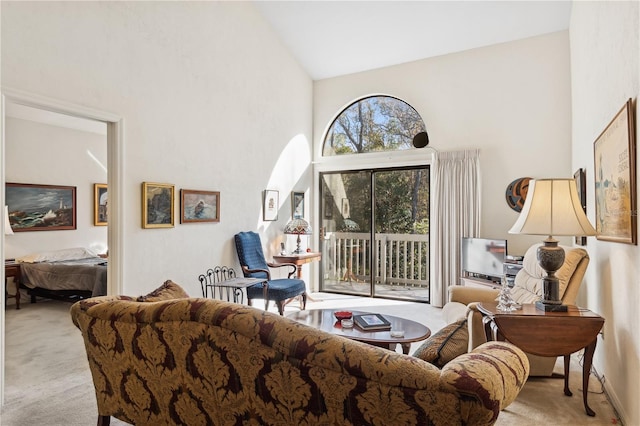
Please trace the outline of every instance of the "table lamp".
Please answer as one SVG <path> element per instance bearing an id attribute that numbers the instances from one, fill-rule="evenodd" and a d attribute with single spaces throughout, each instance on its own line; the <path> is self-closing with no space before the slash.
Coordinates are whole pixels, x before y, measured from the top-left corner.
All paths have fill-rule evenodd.
<path id="1" fill-rule="evenodd" d="M 565 257 L 564 249 L 558 246 L 558 241 L 552 236 L 595 236 L 596 232 L 583 211 L 574 178 L 565 179 L 535 179 L 530 181 L 527 196 L 522 210 L 516 222 L 508 232 L 514 234 L 546 235 L 547 237 L 537 251 L 537 258 L 540 265 L 547 274 L 543 279 L 543 300 L 536 302 L 536 308 L 545 311 L 567 311 L 567 305 L 563 305 L 559 297 L 559 280 L 554 273 L 563 265 Z"/>
<path id="2" fill-rule="evenodd" d="M 295 218 L 288 222 L 284 229 L 284 234 L 290 234 L 297 235 L 297 247 L 293 254 L 300 254 L 304 252 L 300 249 L 301 240 L 300 235 L 312 235 L 312 228 L 309 223 L 305 220 L 301 218 Z"/>
<path id="3" fill-rule="evenodd" d="M 5 205 L 5 216 L 4 223 L 5 221 L 4 234 L 7 235 L 13 235 L 14 233 L 11 226 L 9 218 L 8 207 L 9 206 Z"/>

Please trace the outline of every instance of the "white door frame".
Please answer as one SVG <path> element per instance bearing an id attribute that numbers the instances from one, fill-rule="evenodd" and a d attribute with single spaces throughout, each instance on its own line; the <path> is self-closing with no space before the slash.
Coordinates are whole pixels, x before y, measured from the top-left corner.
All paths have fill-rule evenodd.
<path id="1" fill-rule="evenodd" d="M 107 239 L 109 254 L 109 260 L 107 270 L 107 294 L 120 294 L 122 290 L 124 263 L 124 248 L 123 237 L 125 204 L 124 199 L 123 183 L 124 121 L 122 117 L 115 114 L 94 109 L 10 88 L 2 87 L 0 110 L 1 123 L 0 128 L 0 151 L 1 155 L 0 166 L 0 206 L 5 206 L 5 135 L 6 103 L 9 102 L 45 110 L 103 122 L 107 124 L 107 155 L 108 183 L 109 194 L 108 213 L 109 222 Z M 0 293 L 0 303 L 3 308 L 0 313 L 0 405 L 4 405 L 5 365 L 5 291 Z M 0 228 L 3 238 L 0 238 L 0 255 L 5 260 L 4 227 L 4 220 Z M 4 283 L 5 275 L 3 267 L 0 278 Z"/>

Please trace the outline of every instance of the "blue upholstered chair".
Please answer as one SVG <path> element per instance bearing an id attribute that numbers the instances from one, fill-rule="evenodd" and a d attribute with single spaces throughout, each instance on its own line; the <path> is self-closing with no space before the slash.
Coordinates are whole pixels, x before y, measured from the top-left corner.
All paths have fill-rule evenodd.
<path id="1" fill-rule="evenodd" d="M 301 309 L 305 310 L 307 294 L 304 281 L 292 277 L 297 270 L 297 266 L 289 263 L 279 264 L 270 263 L 265 260 L 259 235 L 253 231 L 237 233 L 234 238 L 238 257 L 244 276 L 254 278 L 267 278 L 266 284 L 257 284 L 247 288 L 247 297 L 250 306 L 253 298 L 261 298 L 265 300 L 265 310 L 267 310 L 269 301 L 275 301 L 280 315 L 284 315 L 284 306 L 288 300 L 297 297 L 301 297 Z M 270 268 L 285 267 L 291 268 L 287 278 L 271 279 Z"/>

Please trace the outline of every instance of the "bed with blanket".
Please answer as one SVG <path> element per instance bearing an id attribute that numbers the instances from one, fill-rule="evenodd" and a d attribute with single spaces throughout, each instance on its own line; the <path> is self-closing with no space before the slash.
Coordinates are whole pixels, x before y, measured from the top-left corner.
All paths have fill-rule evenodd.
<path id="1" fill-rule="evenodd" d="M 107 259 L 99 256 L 93 251 L 83 248 L 73 248 L 40 253 L 24 256 L 16 259 L 21 269 L 21 286 L 26 289 L 31 298 L 31 303 L 35 302 L 37 296 L 54 299 L 74 301 L 85 298 L 106 295 L 107 291 Z"/>

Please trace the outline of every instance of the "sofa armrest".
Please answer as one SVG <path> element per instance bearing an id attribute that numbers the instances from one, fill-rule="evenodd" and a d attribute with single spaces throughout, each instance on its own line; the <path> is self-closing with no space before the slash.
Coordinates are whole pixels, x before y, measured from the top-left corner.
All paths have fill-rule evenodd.
<path id="1" fill-rule="evenodd" d="M 459 286 L 458 285 L 449 287 L 449 300 L 452 302 L 458 302 L 467 305 L 473 302 L 490 302 L 495 301 L 500 291 L 496 289 L 473 287 Z"/>
<path id="2" fill-rule="evenodd" d="M 524 352 L 515 346 L 507 342 L 487 342 L 477 348 L 472 352 L 461 355 L 451 361 L 441 369 L 440 386 L 465 397 L 460 399 L 462 405 L 468 404 L 470 408 L 480 403 L 487 411 L 493 413 L 493 418 L 489 419 L 485 418 L 487 412 L 480 410 L 467 410 L 462 407 L 461 412 L 468 411 L 469 418 L 465 420 L 467 424 L 484 424 L 494 422 L 497 418 L 501 410 L 507 407 L 517 396 L 526 382 L 529 372 L 529 361 Z M 476 419 L 475 415 L 482 416 Z"/>

